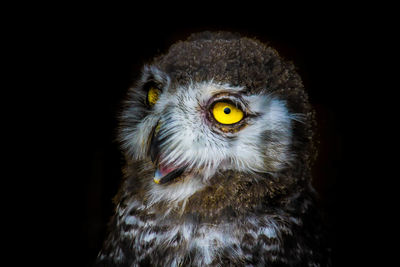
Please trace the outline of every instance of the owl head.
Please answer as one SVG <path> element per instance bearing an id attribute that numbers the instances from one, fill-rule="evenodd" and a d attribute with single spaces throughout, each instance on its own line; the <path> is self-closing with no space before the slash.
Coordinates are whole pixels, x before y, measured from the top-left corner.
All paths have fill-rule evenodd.
<path id="1" fill-rule="evenodd" d="M 312 161 L 313 149 L 312 139 L 313 113 L 299 76 L 291 63 L 283 60 L 274 49 L 256 40 L 222 32 L 204 32 L 190 36 L 186 41 L 175 43 L 167 53 L 157 57 L 143 68 L 141 78 L 130 89 L 121 115 L 119 137 L 128 165 L 134 166 L 138 180 L 146 186 L 154 201 L 165 199 L 172 200 L 182 200 L 210 183 L 216 183 L 221 174 L 227 171 L 237 173 L 253 179 L 263 179 L 267 176 L 272 179 L 287 171 L 298 173 L 286 179 L 298 180 L 306 179 Z"/>

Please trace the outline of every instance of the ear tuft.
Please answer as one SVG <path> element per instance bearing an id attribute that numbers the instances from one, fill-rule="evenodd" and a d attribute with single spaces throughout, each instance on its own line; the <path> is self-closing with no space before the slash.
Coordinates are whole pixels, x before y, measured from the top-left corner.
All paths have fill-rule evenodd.
<path id="1" fill-rule="evenodd" d="M 160 87 L 168 87 L 170 83 L 170 77 L 165 73 L 158 68 L 152 65 L 145 65 L 143 69 L 141 79 L 141 84 L 145 84 L 149 82 L 153 82 L 162 86 Z"/>

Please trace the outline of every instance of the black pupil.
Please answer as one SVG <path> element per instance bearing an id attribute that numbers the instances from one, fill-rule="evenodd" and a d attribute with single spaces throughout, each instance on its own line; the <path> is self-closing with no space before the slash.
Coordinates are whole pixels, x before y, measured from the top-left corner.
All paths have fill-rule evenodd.
<path id="1" fill-rule="evenodd" d="M 227 108 L 224 108 L 224 113 L 226 114 L 230 114 L 231 110 L 229 107 L 225 107 Z"/>

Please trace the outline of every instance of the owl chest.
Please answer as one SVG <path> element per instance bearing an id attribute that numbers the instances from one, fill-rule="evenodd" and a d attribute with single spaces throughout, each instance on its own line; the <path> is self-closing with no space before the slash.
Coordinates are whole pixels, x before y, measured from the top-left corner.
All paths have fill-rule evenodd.
<path id="1" fill-rule="evenodd" d="M 132 234 L 133 242 L 133 251 L 140 259 L 149 255 L 154 259 L 154 257 L 161 257 L 159 263 L 165 264 L 168 263 L 172 266 L 181 264 L 189 259 L 191 263 L 197 266 L 209 265 L 214 262 L 216 258 L 221 256 L 225 251 L 232 250 L 240 240 L 231 233 L 222 229 L 203 225 L 203 226 L 186 223 L 169 227 L 162 226 L 160 227 L 153 225 L 151 223 L 139 228 Z"/>
<path id="2" fill-rule="evenodd" d="M 276 232 L 274 227 L 250 220 L 243 224 L 243 222 L 233 222 L 217 224 L 199 224 L 183 221 L 173 223 L 171 221 L 160 219 L 141 220 L 140 217 L 132 216 L 125 217 L 125 224 L 130 225 L 130 230 L 123 235 L 130 240 L 131 245 L 131 252 L 138 261 L 147 258 L 151 258 L 154 265 L 155 264 L 178 266 L 183 264 L 188 265 L 188 261 L 195 266 L 203 266 L 219 264 L 221 259 L 225 259 L 229 262 L 242 262 L 251 260 L 254 253 L 255 247 L 261 248 L 267 253 L 271 254 L 280 249 L 279 246 Z M 264 243 L 260 246 L 260 242 Z"/>

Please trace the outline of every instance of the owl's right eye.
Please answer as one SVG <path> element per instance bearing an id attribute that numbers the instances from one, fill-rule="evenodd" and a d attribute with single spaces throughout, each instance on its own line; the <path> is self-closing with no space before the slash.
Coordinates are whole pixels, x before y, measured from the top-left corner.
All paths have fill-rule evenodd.
<path id="1" fill-rule="evenodd" d="M 148 91 L 147 96 L 147 102 L 150 107 L 154 106 L 158 100 L 160 93 L 161 95 L 161 90 L 157 88 L 152 86 Z"/>
<path id="2" fill-rule="evenodd" d="M 214 117 L 219 123 L 224 124 L 233 124 L 239 122 L 243 117 L 243 111 L 242 111 L 234 105 L 230 103 L 226 102 L 217 102 L 214 106 L 212 112 Z"/>

